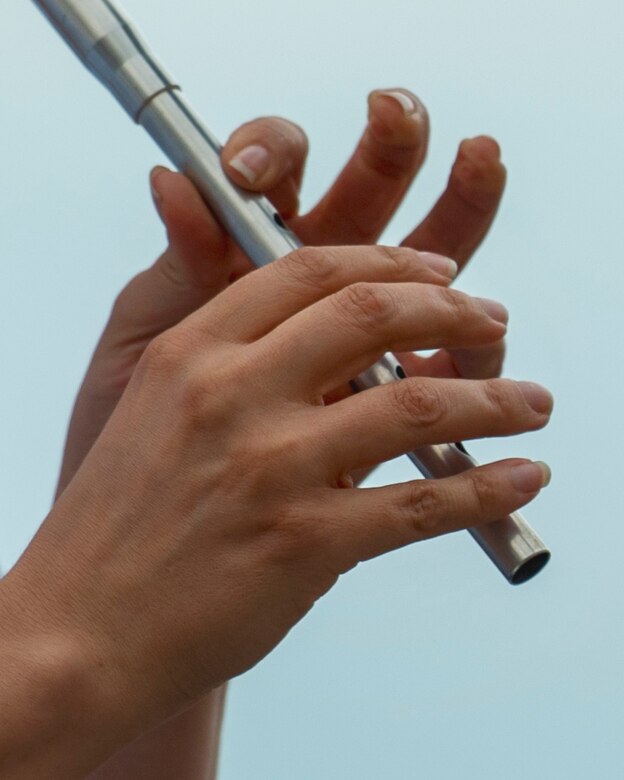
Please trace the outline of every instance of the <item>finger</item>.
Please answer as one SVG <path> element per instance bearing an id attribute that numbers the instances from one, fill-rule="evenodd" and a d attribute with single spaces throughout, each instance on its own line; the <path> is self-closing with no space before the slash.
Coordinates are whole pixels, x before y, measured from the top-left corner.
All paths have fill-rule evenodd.
<path id="1" fill-rule="evenodd" d="M 503 339 L 498 342 L 469 349 L 445 350 L 440 350 L 430 357 L 424 357 L 411 353 L 398 353 L 397 358 L 401 363 L 408 376 L 424 376 L 446 378 L 488 379 L 501 375 L 505 354 L 505 343 Z"/>
<path id="2" fill-rule="evenodd" d="M 345 571 L 362 561 L 408 544 L 484 523 L 503 517 L 531 501 L 550 480 L 550 471 L 546 464 L 517 459 L 512 459 L 469 470 L 460 475 L 438 480 L 421 480 L 385 487 L 333 491 L 332 512 L 332 527 L 327 535 L 337 560 L 342 560 Z"/>
<path id="3" fill-rule="evenodd" d="M 332 476 L 375 465 L 423 446 L 479 438 L 510 435 L 539 429 L 547 423 L 552 411 L 553 399 L 546 389 L 534 383 L 498 379 L 482 380 L 464 380 L 420 378 L 409 378 L 363 391 L 334 405 L 314 410 L 314 428 L 323 440 L 324 460 Z"/>
<path id="4" fill-rule="evenodd" d="M 254 192 L 263 192 L 271 201 L 284 218 L 290 218 L 298 212 L 299 193 L 308 151 L 308 141 L 305 133 L 299 126 L 284 119 L 275 117 L 268 117 L 255 120 L 244 125 L 235 132 L 226 143 L 222 154 L 225 170 L 238 185 Z"/>
<path id="5" fill-rule="evenodd" d="M 404 283 L 400 284 L 358 283 L 349 286 L 299 312 L 276 328 L 259 343 L 268 360 L 275 364 L 275 375 L 280 377 L 280 386 L 283 391 L 298 397 L 316 398 L 354 377 L 371 365 L 387 351 L 402 351 L 440 347 L 468 347 L 498 341 L 505 332 L 506 309 L 496 302 L 473 298 L 457 291 L 425 284 Z"/>
<path id="6" fill-rule="evenodd" d="M 250 341 L 259 338 L 302 309 L 356 281 L 419 281 L 434 285 L 447 285 L 454 276 L 456 265 L 445 258 L 401 248 L 376 246 L 363 248 L 333 247 L 322 248 L 306 247 L 246 276 L 239 280 L 191 320 L 190 325 L 213 333 L 218 330 L 224 338 L 236 341 Z"/>
<path id="7" fill-rule="evenodd" d="M 505 185 L 506 171 L 500 160 L 500 149 L 495 140 L 482 136 L 462 142 L 445 191 L 427 217 L 404 241 L 403 245 L 419 249 L 440 253 L 454 258 L 462 268 L 485 237 L 498 209 Z"/>
<path id="8" fill-rule="evenodd" d="M 169 246 L 163 257 L 163 273 L 168 274 L 172 282 L 181 286 L 212 288 L 221 288 L 229 272 L 229 239 L 217 222 L 191 181 L 182 174 L 173 172 L 163 167 L 156 167 L 150 178 L 155 205 L 167 231 Z"/>
<path id="9" fill-rule="evenodd" d="M 293 228 L 307 244 L 358 244 L 375 243 L 403 198 L 426 156 L 429 128 L 427 112 L 422 104 L 411 92 L 403 89 L 377 90 L 369 95 L 369 120 L 365 131 L 352 157 L 327 194 L 309 214 L 296 221 Z"/>
<path id="10" fill-rule="evenodd" d="M 146 340 L 176 324 L 204 304 L 227 285 L 231 264 L 228 239 L 214 219 L 193 185 L 186 177 L 158 166 L 151 174 L 150 182 L 156 208 L 167 230 L 169 246 L 155 264 L 132 279 L 117 300 L 107 335 L 128 341 L 138 338 Z"/>
<path id="11" fill-rule="evenodd" d="M 394 355 L 402 365 L 408 377 L 486 379 L 497 377 L 501 374 L 505 351 L 505 341 L 502 339 L 495 343 L 469 349 L 439 350 L 429 357 L 424 357 L 412 352 L 398 352 Z M 324 405 L 327 406 L 352 396 L 354 391 L 349 383 L 345 383 L 332 389 L 324 395 Z"/>

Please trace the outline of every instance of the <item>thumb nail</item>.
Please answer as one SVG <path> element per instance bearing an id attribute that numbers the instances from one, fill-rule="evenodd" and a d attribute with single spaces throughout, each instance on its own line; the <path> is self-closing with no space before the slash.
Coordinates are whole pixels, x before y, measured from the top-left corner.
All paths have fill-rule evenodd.
<path id="1" fill-rule="evenodd" d="M 270 156 L 269 152 L 265 147 L 258 145 L 250 145 L 241 150 L 228 164 L 241 174 L 252 185 L 268 170 L 270 162 Z"/>

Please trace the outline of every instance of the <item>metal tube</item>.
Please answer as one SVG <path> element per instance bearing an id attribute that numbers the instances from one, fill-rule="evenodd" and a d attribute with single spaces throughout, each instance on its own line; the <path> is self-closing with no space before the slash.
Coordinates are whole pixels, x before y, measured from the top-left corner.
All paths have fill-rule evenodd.
<path id="1" fill-rule="evenodd" d="M 123 13 L 109 0 L 33 0 L 90 71 L 108 88 L 134 120 L 145 128 L 178 169 L 191 179 L 221 223 L 256 266 L 263 266 L 301 246 L 301 242 L 284 224 L 272 204 L 265 198 L 250 194 L 235 186 L 223 172 L 220 157 L 221 146 L 193 113 L 180 94 L 180 88 L 167 74 L 139 38 Z M 468 530 L 512 585 L 524 582 L 540 571 L 549 559 L 550 553 L 521 515 L 517 511 L 505 518 Z M 418 449 L 408 455 L 426 478 L 439 478 L 459 473 L 477 465 L 461 445 L 446 444 Z M 404 378 L 404 372 L 392 354 L 388 354 L 351 383 L 356 391 Z"/>

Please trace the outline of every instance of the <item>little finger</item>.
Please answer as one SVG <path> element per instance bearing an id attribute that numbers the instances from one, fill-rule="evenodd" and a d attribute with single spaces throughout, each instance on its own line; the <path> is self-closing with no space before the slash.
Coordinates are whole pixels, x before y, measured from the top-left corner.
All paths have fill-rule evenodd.
<path id="1" fill-rule="evenodd" d="M 552 394 L 536 383 L 498 379 L 476 380 L 409 378 L 366 390 L 340 402 L 316 410 L 314 426 L 326 449 L 326 459 L 331 478 L 354 469 L 368 468 L 423 446 L 487 437 L 512 435 L 539 429 L 548 422 L 553 406 Z"/>
<path id="2" fill-rule="evenodd" d="M 492 521 L 505 516 L 530 502 L 550 480 L 550 471 L 546 464 L 517 459 L 511 459 L 472 469 L 459 475 L 437 480 L 420 480 L 379 488 L 363 488 L 348 490 L 334 490 L 335 496 L 332 507 L 332 529 L 328 536 L 331 540 L 335 560 L 340 561 L 342 570 L 346 571 L 360 562 L 409 544 Z"/>

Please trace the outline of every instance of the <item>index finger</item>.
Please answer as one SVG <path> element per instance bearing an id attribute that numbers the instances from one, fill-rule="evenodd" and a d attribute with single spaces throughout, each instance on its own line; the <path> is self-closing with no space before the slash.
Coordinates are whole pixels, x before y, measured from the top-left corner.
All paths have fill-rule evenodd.
<path id="1" fill-rule="evenodd" d="M 355 282 L 419 282 L 443 286 L 449 285 L 458 268 L 452 260 L 427 253 L 420 253 L 404 248 L 374 246 L 370 247 L 304 247 L 274 262 L 243 277 L 190 317 L 188 321 L 190 326 L 219 336 L 222 340 L 248 342 L 260 338 L 303 309 Z"/>

